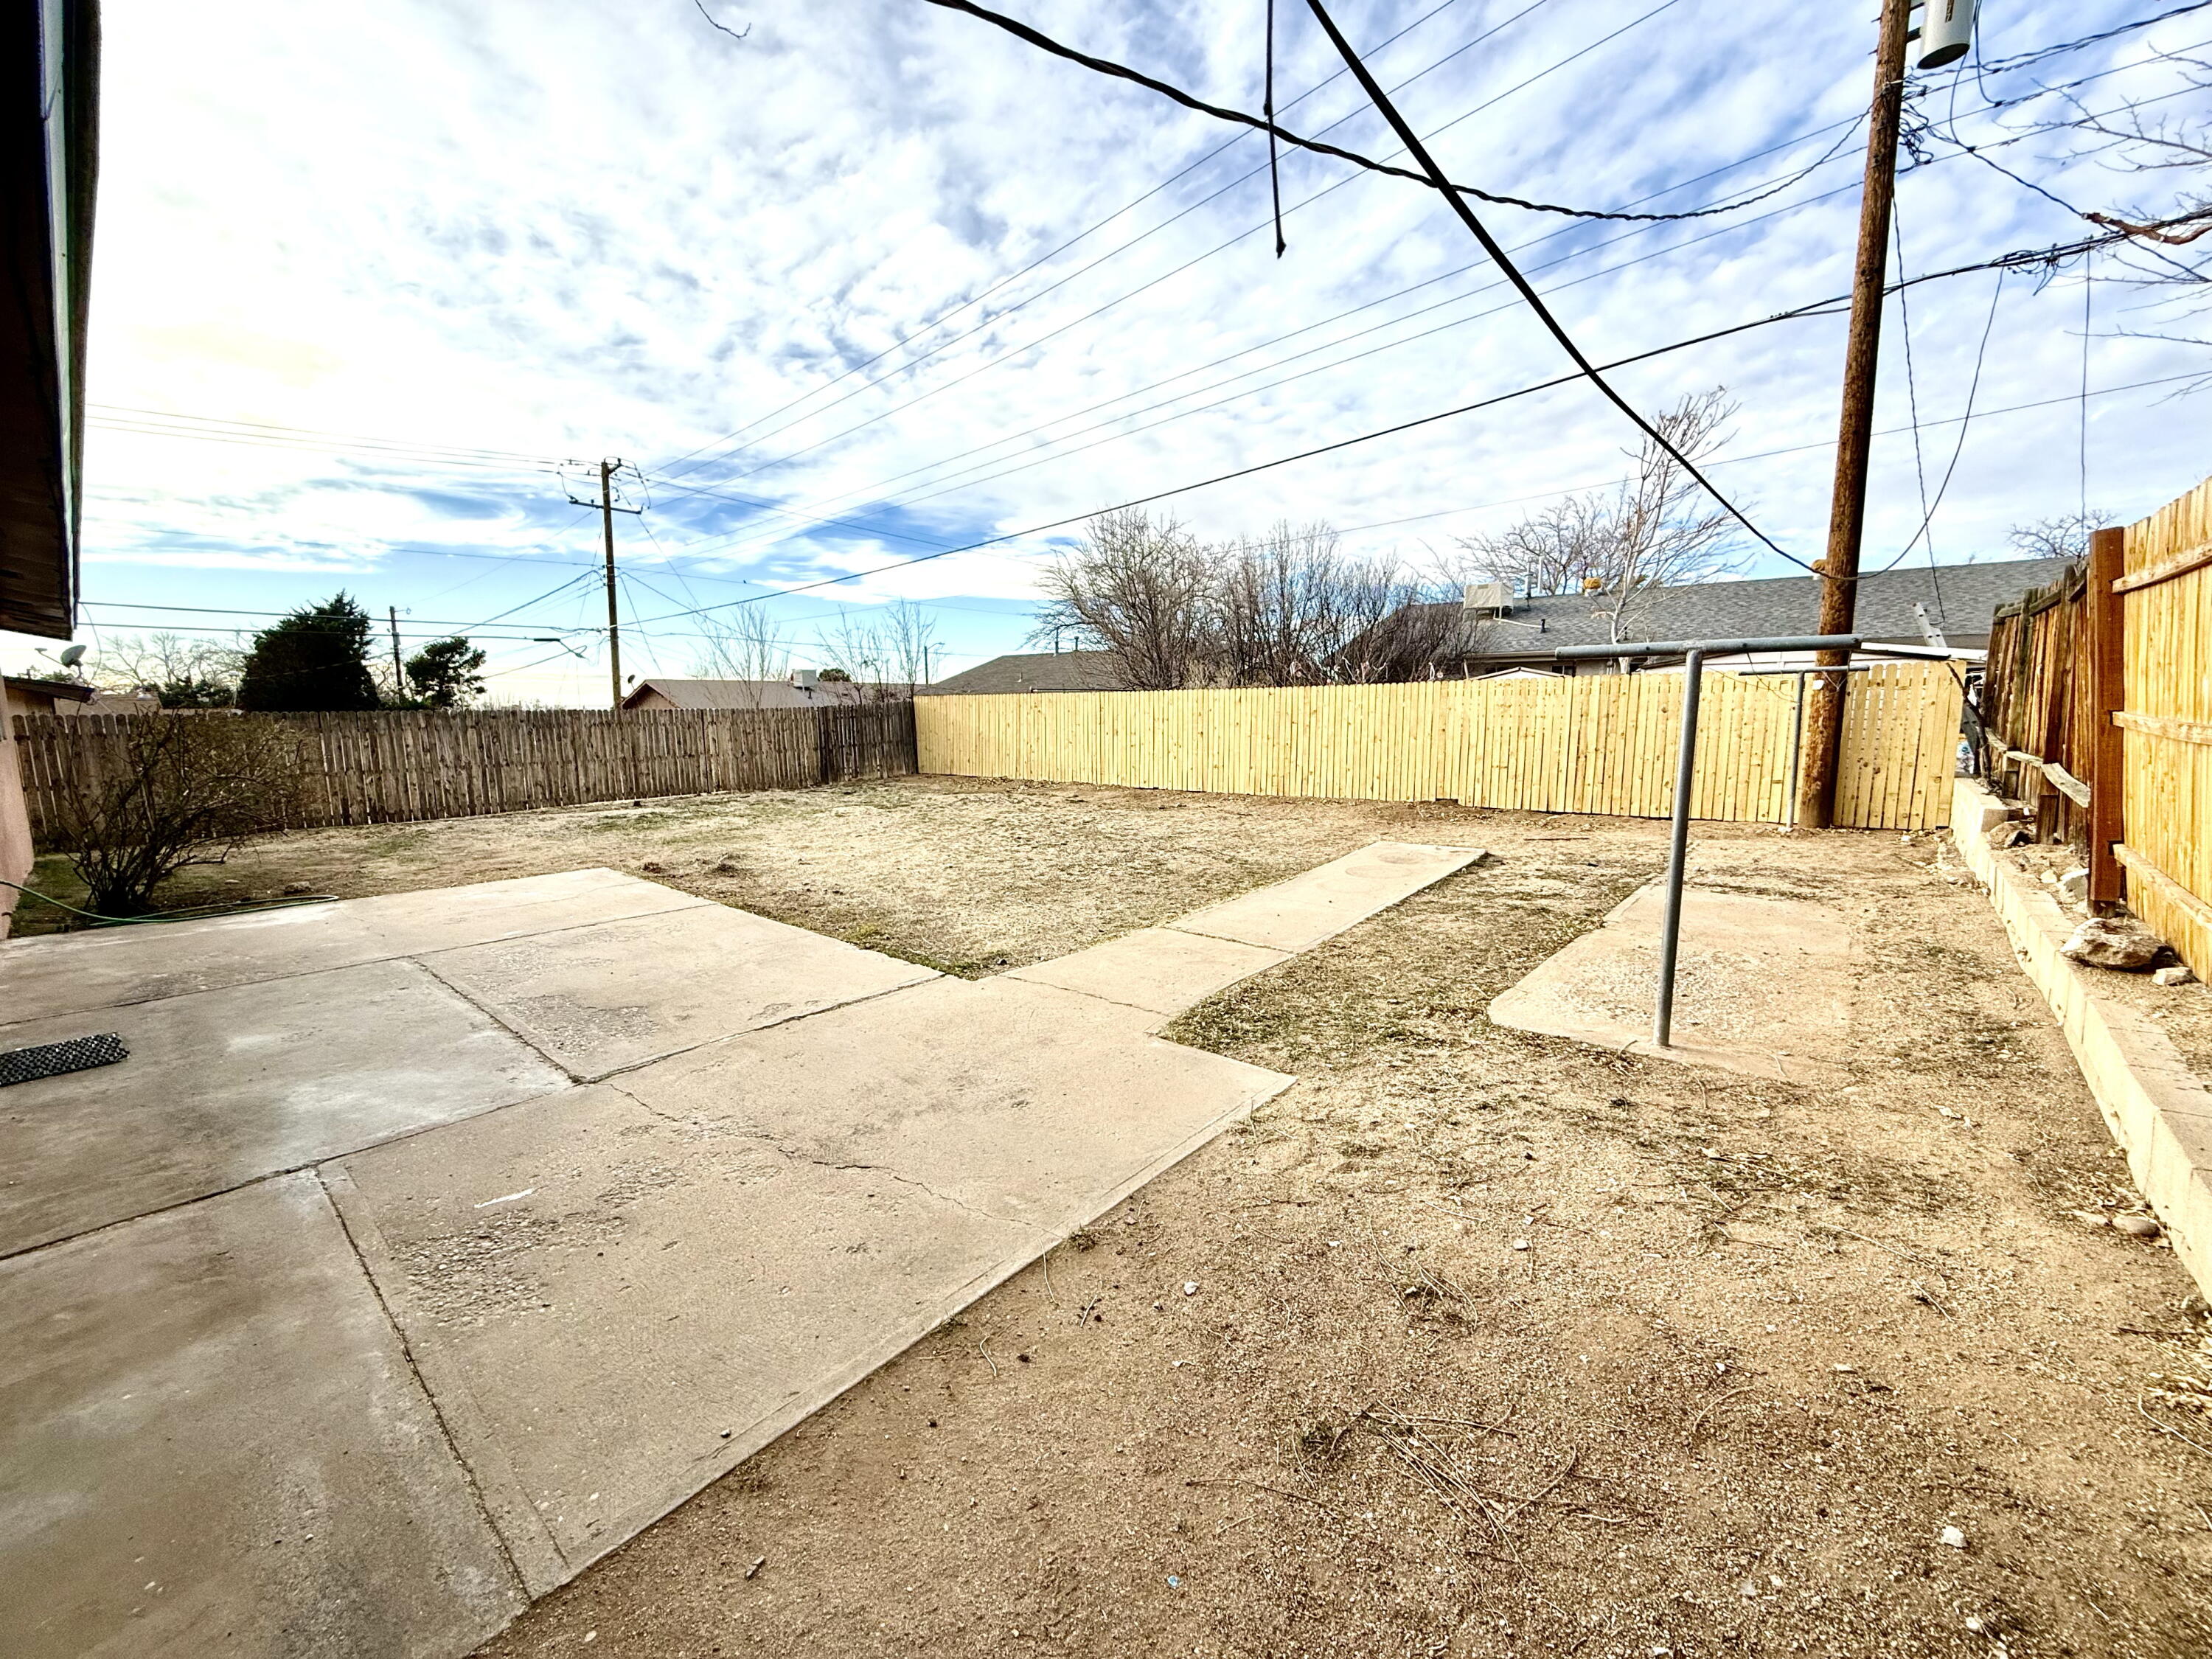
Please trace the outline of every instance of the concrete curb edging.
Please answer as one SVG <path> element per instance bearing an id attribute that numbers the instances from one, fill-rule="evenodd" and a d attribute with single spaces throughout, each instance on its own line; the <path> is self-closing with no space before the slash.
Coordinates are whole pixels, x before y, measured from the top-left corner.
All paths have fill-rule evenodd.
<path id="1" fill-rule="evenodd" d="M 1961 778 L 1955 781 L 1950 834 L 1968 868 L 1987 890 L 2027 973 L 2056 1014 L 2087 1084 L 2127 1159 L 2136 1185 L 2151 1203 L 2182 1262 L 2204 1292 L 2212 1296 L 2212 1091 L 2198 1079 L 2169 1038 L 2130 1006 L 2100 993 L 2094 969 L 2082 969 L 2059 953 L 2075 924 L 2051 895 L 2028 882 L 1998 857 L 1987 841 L 1987 830 L 2006 817 L 2005 809 L 1979 781 Z"/>

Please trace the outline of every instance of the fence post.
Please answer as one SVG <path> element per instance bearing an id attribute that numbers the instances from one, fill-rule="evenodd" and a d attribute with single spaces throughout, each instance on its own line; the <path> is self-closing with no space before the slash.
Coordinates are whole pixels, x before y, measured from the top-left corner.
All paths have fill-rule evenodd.
<path id="1" fill-rule="evenodd" d="M 2124 872 L 2112 848 L 2124 839 L 2124 733 L 2112 718 L 2124 705 L 2124 596 L 2112 588 L 2124 572 L 2125 531 L 2112 527 L 2094 532 L 2090 542 L 2085 619 L 2088 634 L 2089 771 L 2088 901 L 2094 911 L 2121 902 L 2124 896 Z"/>

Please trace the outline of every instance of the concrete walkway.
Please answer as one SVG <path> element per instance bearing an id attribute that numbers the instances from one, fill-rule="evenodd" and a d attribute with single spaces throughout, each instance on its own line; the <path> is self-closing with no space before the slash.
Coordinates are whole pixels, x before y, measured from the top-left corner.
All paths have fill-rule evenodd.
<path id="1" fill-rule="evenodd" d="M 1652 1040 L 1665 888 L 1656 883 L 1638 890 L 1607 915 L 1601 927 L 1577 938 L 1491 1003 L 1487 1014 L 1495 1024 L 1633 1054 L 1803 1083 L 1833 1081 L 1844 1073 L 1852 968 L 1851 932 L 1833 908 L 1806 900 L 1688 887 L 1685 890 L 1671 1045 L 1661 1050 Z"/>
<path id="2" fill-rule="evenodd" d="M 13 1610 L 10 1652 L 44 1654 L 459 1655 L 1291 1081 L 1153 1035 L 1172 1014 L 1479 858 L 1474 850 L 1382 844 L 1205 913 L 993 981 L 970 983 L 603 870 L 0 946 L 0 1049 L 112 1030 L 131 1047 L 122 1064 L 0 1092 L 0 1597 Z"/>

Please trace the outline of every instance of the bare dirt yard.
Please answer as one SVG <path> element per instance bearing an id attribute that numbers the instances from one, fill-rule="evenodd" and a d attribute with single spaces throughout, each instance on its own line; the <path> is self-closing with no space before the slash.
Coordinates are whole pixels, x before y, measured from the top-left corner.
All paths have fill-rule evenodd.
<path id="1" fill-rule="evenodd" d="M 1856 930 L 1847 1079 L 1817 1089 L 1631 1058 L 1491 1026 L 1484 1006 L 1662 868 L 1663 826 L 1653 823 L 912 779 L 848 788 L 293 836 L 203 876 L 199 896 L 306 886 L 348 896 L 604 864 L 963 973 L 987 975 L 1153 923 L 1382 837 L 1483 845 L 1496 857 L 1186 1014 L 1170 1036 L 1298 1075 L 1297 1085 L 520 1620 L 486 1654 L 715 1655 L 1691 1656 L 1726 1654 L 2198 1656 L 2212 1650 L 2212 1413 L 2171 1402 L 2212 1367 L 2204 1312 L 2169 1249 L 2087 1219 L 2141 1213 L 2123 1162 L 1988 905 L 1939 837 L 1699 827 L 1701 882 L 1832 905 Z"/>

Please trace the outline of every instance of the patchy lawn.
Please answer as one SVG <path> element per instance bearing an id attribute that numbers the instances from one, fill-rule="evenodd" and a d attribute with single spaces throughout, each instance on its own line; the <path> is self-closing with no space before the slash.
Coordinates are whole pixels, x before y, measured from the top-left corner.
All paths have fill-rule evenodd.
<path id="1" fill-rule="evenodd" d="M 1818 1090 L 1619 1056 L 1489 1026 L 1483 1006 L 1662 867 L 1663 826 L 1615 820 L 915 780 L 830 791 L 290 836 L 217 874 L 258 891 L 295 882 L 348 895 L 604 863 L 969 974 L 1055 955 L 1386 837 L 1482 844 L 1498 856 L 1185 1015 L 1176 1038 L 1298 1074 L 1296 1086 L 524 1617 L 486 1653 L 623 1655 L 1625 1655 L 1746 1653 L 2191 1656 L 2212 1650 L 2212 1414 L 2165 1404 L 2175 1374 L 2205 1374 L 2207 1322 L 2170 1250 L 2077 1218 L 2142 1207 L 2063 1044 L 1981 896 L 1935 837 L 1700 829 L 1701 878 L 1832 904 L 1861 942 L 1847 1082 Z"/>

